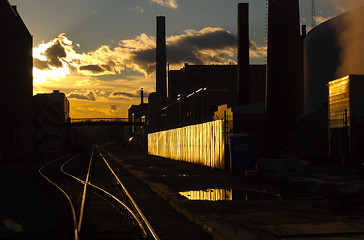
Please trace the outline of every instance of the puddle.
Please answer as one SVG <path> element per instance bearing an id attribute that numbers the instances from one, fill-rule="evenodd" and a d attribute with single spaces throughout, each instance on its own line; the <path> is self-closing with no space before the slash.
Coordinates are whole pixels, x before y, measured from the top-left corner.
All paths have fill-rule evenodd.
<path id="1" fill-rule="evenodd" d="M 274 194 L 263 190 L 243 189 L 208 189 L 206 190 L 199 190 L 179 192 L 179 194 L 191 200 L 217 201 L 222 201 L 226 200 L 228 201 L 232 200 L 245 201 L 253 201 L 276 200 L 282 200 L 282 196 L 278 194 Z"/>
<path id="2" fill-rule="evenodd" d="M 190 175 L 186 174 L 180 174 L 177 176 L 182 177 L 188 177 Z"/>
<path id="3" fill-rule="evenodd" d="M 179 174 L 176 176 L 181 177 L 182 177 L 186 178 L 191 176 L 191 175 L 185 174 Z M 163 177 L 167 177 L 169 175 L 163 174 L 159 176 Z M 194 175 L 193 175 L 192 176 L 196 176 Z"/>

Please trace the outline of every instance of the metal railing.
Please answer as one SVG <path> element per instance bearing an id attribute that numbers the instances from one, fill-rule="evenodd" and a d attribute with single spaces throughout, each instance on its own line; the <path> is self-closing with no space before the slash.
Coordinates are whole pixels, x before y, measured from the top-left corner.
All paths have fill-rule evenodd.
<path id="1" fill-rule="evenodd" d="M 127 118 L 71 118 L 70 121 L 70 123 L 84 122 L 131 122 L 128 120 L 130 119 Z M 143 119 L 137 119 L 133 121 L 130 121 L 132 122 L 145 122 L 145 120 Z"/>
<path id="2" fill-rule="evenodd" d="M 115 125 L 134 126 L 142 126 L 146 124 L 146 122 L 144 118 L 132 119 L 131 121 L 127 118 L 70 118 L 66 124 L 64 125 L 69 126 L 86 126 L 111 125 Z"/>

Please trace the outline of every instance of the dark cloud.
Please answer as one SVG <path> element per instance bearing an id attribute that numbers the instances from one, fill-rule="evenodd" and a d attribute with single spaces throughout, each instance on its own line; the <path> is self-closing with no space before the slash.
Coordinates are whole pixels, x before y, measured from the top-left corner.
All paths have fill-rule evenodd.
<path id="1" fill-rule="evenodd" d="M 187 46 L 184 46 L 172 44 L 172 45 L 167 46 L 167 59 L 170 64 L 177 64 L 186 62 L 194 64 L 203 64 L 203 62 L 197 51 L 192 51 L 192 49 Z"/>
<path id="2" fill-rule="evenodd" d="M 89 71 L 95 74 L 104 72 L 105 70 L 101 67 L 98 65 L 83 65 L 85 66 L 80 66 L 79 70 L 80 69 L 82 71 Z"/>
<path id="3" fill-rule="evenodd" d="M 140 98 L 141 90 L 139 90 L 133 93 L 120 91 L 118 92 L 112 92 L 110 95 L 110 97 L 115 98 L 125 98 L 129 99 L 134 98 Z M 143 90 L 143 94 L 144 98 L 148 98 L 150 92 Z"/>
<path id="4" fill-rule="evenodd" d="M 226 55 L 220 55 L 219 50 L 229 49 L 233 50 L 237 48 L 237 36 L 229 32 L 219 28 L 215 28 L 217 29 L 203 30 L 189 34 L 182 35 L 170 38 L 166 45 L 167 59 L 168 63 L 173 64 L 178 64 L 186 62 L 193 64 L 206 64 L 210 61 L 226 63 Z M 144 49 L 139 51 L 135 51 L 132 60 L 137 64 L 145 69 L 147 73 L 151 73 L 155 71 L 156 48 Z M 202 53 L 203 50 L 211 50 L 212 52 L 216 51 L 216 57 L 211 57 Z"/>
<path id="5" fill-rule="evenodd" d="M 95 101 L 96 99 L 96 94 L 94 92 L 90 91 L 83 93 L 73 93 L 73 92 L 71 93 L 66 97 L 71 98 L 72 98 L 84 100 Z"/>
<path id="6" fill-rule="evenodd" d="M 52 45 L 45 50 L 42 54 L 47 60 L 44 61 L 37 58 L 33 58 L 34 67 L 35 67 L 42 70 L 50 69 L 50 67 L 54 67 L 59 68 L 63 67 L 63 64 L 61 60 L 67 56 L 66 51 L 63 45 L 62 44 L 60 39 L 55 40 Z"/>
<path id="7" fill-rule="evenodd" d="M 134 53 L 133 57 L 133 61 L 138 65 L 144 68 L 148 74 L 154 73 L 155 69 L 156 50 L 155 48 L 152 49 L 148 49 L 137 51 Z"/>
<path id="8" fill-rule="evenodd" d="M 198 34 L 192 35 L 188 35 L 184 37 L 182 37 L 177 41 L 173 44 L 179 46 L 188 46 L 189 48 L 202 50 L 203 49 L 213 49 L 211 50 L 221 49 L 229 47 L 231 47 L 235 48 L 237 44 L 237 39 L 236 35 L 233 34 L 222 29 L 218 30 L 204 33 L 202 32 Z"/>
<path id="9" fill-rule="evenodd" d="M 49 67 L 49 63 L 48 61 L 44 61 L 40 60 L 37 58 L 33 58 L 33 63 L 34 67 L 35 67 L 41 70 L 45 70 L 49 69 L 50 65 Z"/>
<path id="10" fill-rule="evenodd" d="M 97 65 L 93 64 L 87 65 L 83 65 L 79 67 L 79 70 L 82 71 L 88 71 L 94 74 L 100 74 L 104 73 L 106 74 L 110 72 L 115 72 L 114 67 L 116 66 L 115 62 L 111 61 L 108 61 L 107 64 Z"/>
<path id="11" fill-rule="evenodd" d="M 58 40 L 44 52 L 44 55 L 47 57 L 49 65 L 55 67 L 59 68 L 62 67 L 62 62 L 59 60 L 66 57 L 66 52 L 63 46 L 59 40 Z"/>
<path id="12" fill-rule="evenodd" d="M 137 94 L 125 92 L 114 92 L 110 94 L 110 97 L 119 98 L 134 98 L 138 96 Z"/>

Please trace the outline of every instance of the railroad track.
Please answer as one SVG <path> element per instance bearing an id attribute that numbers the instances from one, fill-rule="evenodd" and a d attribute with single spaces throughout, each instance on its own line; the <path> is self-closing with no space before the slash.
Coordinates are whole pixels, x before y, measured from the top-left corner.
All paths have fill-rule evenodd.
<path id="1" fill-rule="evenodd" d="M 73 231 L 74 239 L 148 239 L 159 239 L 154 230 L 109 164 L 97 146 L 93 146 L 92 148 L 78 154 L 63 157 L 50 162 L 40 168 L 39 173 L 43 177 L 63 194 L 68 203 L 72 218 Z"/>

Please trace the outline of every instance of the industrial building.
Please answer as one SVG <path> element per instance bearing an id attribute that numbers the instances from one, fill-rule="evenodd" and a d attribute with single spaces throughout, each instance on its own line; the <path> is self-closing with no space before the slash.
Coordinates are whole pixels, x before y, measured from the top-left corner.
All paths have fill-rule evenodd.
<path id="1" fill-rule="evenodd" d="M 33 62 L 32 55 L 33 39 L 26 26 L 22 20 L 15 6 L 11 6 L 7 0 L 0 1 L 0 28 L 2 32 L 0 49 L 1 53 L 0 60 L 0 79 L 1 83 L 0 94 L 0 155 L 0 161 L 6 160 L 29 159 L 33 153 L 33 141 L 34 137 L 33 126 L 33 108 L 32 104 L 33 90 L 33 79 L 32 74 Z"/>
<path id="2" fill-rule="evenodd" d="M 168 70 L 168 105 L 152 113 L 160 117 L 158 124 L 159 128 L 154 128 L 151 132 L 161 129 L 182 128 L 189 125 L 197 127 L 202 123 L 207 121 L 225 119 L 224 133 L 241 133 L 249 135 L 251 152 L 257 157 L 279 157 L 286 156 L 307 157 L 315 161 L 331 161 L 332 156 L 342 159 L 345 154 L 349 155 L 362 154 L 364 138 L 361 128 L 362 117 L 359 112 L 353 115 L 351 105 L 339 111 L 340 119 L 333 119 L 333 108 L 337 109 L 331 95 L 333 89 L 348 80 L 348 89 L 352 86 L 361 91 L 360 77 L 352 74 L 364 74 L 362 66 L 364 53 L 358 44 L 364 36 L 362 25 L 364 21 L 364 7 L 345 13 L 319 25 L 307 34 L 303 25 L 301 34 L 299 20 L 299 7 L 298 0 L 270 1 L 268 4 L 268 40 L 267 65 L 255 66 L 246 62 L 246 47 L 243 41 L 238 40 L 238 65 L 195 65 L 185 64 L 181 70 Z M 238 39 L 245 37 L 247 28 L 245 20 L 247 5 L 238 4 L 238 35 Z M 347 102 L 359 107 L 361 102 L 359 94 L 349 95 Z M 162 103 L 162 97 L 157 94 L 153 98 Z M 225 134 L 225 141 L 229 137 Z M 336 125 L 339 121 L 341 126 Z"/>
<path id="3" fill-rule="evenodd" d="M 141 102 L 139 105 L 131 105 L 128 110 L 128 118 L 129 122 L 148 122 L 148 111 L 149 105 L 148 103 L 144 103 L 144 94 L 143 87 L 140 92 Z M 147 129 L 143 126 L 136 126 L 132 125 L 130 131 L 130 135 L 131 139 L 130 140 L 134 146 L 134 148 L 137 146 L 142 149 L 145 149 L 147 140 L 146 139 L 146 134 Z M 129 131 L 125 129 L 124 130 L 124 135 L 126 135 Z"/>
<path id="4" fill-rule="evenodd" d="M 342 140 L 340 148 L 337 141 L 344 136 L 343 128 L 339 129 L 328 124 L 331 121 L 328 114 L 330 106 L 329 101 L 329 83 L 334 80 L 352 74 L 364 74 L 361 64 L 363 61 L 363 51 L 355 44 L 363 41 L 364 35 L 364 30 L 360 27 L 364 22 L 364 6 L 338 16 L 320 24 L 309 32 L 305 38 L 303 47 L 304 67 L 304 114 L 298 118 L 299 127 L 298 136 L 299 142 L 295 142 L 297 152 L 303 155 L 314 157 L 327 158 L 328 154 L 332 158 L 342 158 L 343 149 Z M 342 111 L 341 120 L 334 120 L 343 123 L 344 113 Z M 352 55 L 344 57 L 346 52 L 352 52 Z M 355 37 L 351 34 L 354 30 Z M 355 49 L 354 53 L 352 50 L 353 46 Z M 349 41 L 344 44 L 344 40 Z M 355 18 L 355 22 L 351 21 Z"/>
<path id="5" fill-rule="evenodd" d="M 128 110 L 128 120 L 131 122 L 146 122 L 148 119 L 148 103 L 142 103 L 138 105 L 131 105 Z"/>
<path id="6" fill-rule="evenodd" d="M 174 103 L 170 104 L 166 107 L 161 110 L 161 123 L 162 129 L 168 129 L 212 121 L 213 114 L 217 109 L 218 106 L 222 104 L 227 104 L 232 105 L 236 103 L 236 95 L 232 95 L 229 90 L 219 90 L 207 88 L 201 88 L 191 93 L 187 96 L 178 98 Z"/>
<path id="7" fill-rule="evenodd" d="M 246 3 L 239 3 L 237 20 L 238 26 L 238 41 L 237 45 L 238 49 L 238 65 L 190 65 L 187 62 L 181 70 L 168 70 L 168 91 L 169 105 L 162 109 L 162 116 L 161 125 L 163 129 L 180 126 L 184 126 L 213 120 L 214 112 L 218 110 L 218 106 L 223 105 L 233 106 L 254 104 L 265 100 L 266 70 L 266 65 L 249 65 L 249 5 Z"/>
<path id="8" fill-rule="evenodd" d="M 214 112 L 218 110 L 218 106 L 226 104 L 230 106 L 238 106 L 238 100 L 237 86 L 238 78 L 238 65 L 191 65 L 186 63 L 182 69 L 178 70 L 172 70 L 168 71 L 168 88 L 170 104 L 162 109 L 162 125 L 163 129 L 205 122 L 213 120 Z M 259 102 L 264 104 L 265 95 L 266 65 L 249 65 L 249 102 L 254 104 Z"/>
<path id="9" fill-rule="evenodd" d="M 144 103 L 144 92 L 142 87 L 140 91 L 141 103 L 138 105 L 131 105 L 128 110 L 128 120 L 131 122 L 147 122 L 148 116 L 148 103 Z"/>
<path id="10" fill-rule="evenodd" d="M 179 70 L 168 70 L 168 98 L 170 103 L 174 103 L 179 96 L 182 97 L 192 93 L 197 90 L 203 88 L 209 87 L 209 89 L 227 90 L 236 97 L 236 91 L 237 65 L 192 65 L 185 63 L 183 68 Z M 236 103 L 236 98 L 233 102 Z"/>
<path id="11" fill-rule="evenodd" d="M 256 102 L 251 104 L 242 105 L 230 106 L 226 104 L 220 105 L 214 113 L 213 118 L 214 120 L 225 119 L 226 121 L 226 131 L 230 134 L 245 134 L 249 136 L 249 150 L 252 158 L 257 159 L 265 156 L 266 152 L 266 140 L 267 122 L 264 101 L 260 102 Z"/>
<path id="12" fill-rule="evenodd" d="M 199 89 L 208 87 L 211 90 L 228 90 L 234 99 L 234 105 L 238 104 L 237 88 L 238 70 L 238 65 L 193 65 L 185 63 L 184 67 L 179 70 L 168 70 L 168 98 L 170 103 L 177 101 L 177 99 L 188 95 Z M 250 65 L 249 67 L 248 78 L 250 79 L 249 90 L 249 102 L 264 102 L 265 94 L 266 65 Z"/>
<path id="13" fill-rule="evenodd" d="M 364 75 L 350 75 L 328 82 L 329 94 L 328 100 L 329 102 L 328 106 L 329 126 L 329 152 L 330 156 L 340 156 L 341 161 L 345 161 L 345 155 L 352 154 L 364 154 L 364 110 L 363 106 L 364 102 L 364 97 L 363 93 L 364 87 Z"/>
<path id="14" fill-rule="evenodd" d="M 65 123 L 69 122 L 69 102 L 67 98 L 64 93 L 59 92 L 58 90 L 54 90 L 53 93 L 38 94 L 34 96 L 35 114 L 35 128 L 36 132 L 35 143 L 35 153 L 38 155 L 45 155 L 49 154 L 58 153 L 65 148 L 70 138 L 70 133 L 68 128 L 65 128 Z"/>
<path id="15" fill-rule="evenodd" d="M 224 169 L 229 169 L 230 165 L 225 148 L 228 144 L 228 133 L 226 129 L 226 122 L 221 119 L 213 121 L 214 112 L 218 110 L 218 106 L 223 105 L 229 106 L 244 105 L 260 102 L 264 105 L 265 87 L 265 65 L 258 65 L 254 67 L 249 65 L 249 50 L 248 3 L 239 3 L 238 8 L 238 65 L 193 65 L 185 64 L 182 69 L 168 71 L 168 105 L 164 104 L 166 80 L 158 71 L 166 71 L 158 65 L 164 65 L 165 49 L 165 27 L 164 18 L 157 17 L 157 76 L 156 81 L 157 91 L 149 96 L 149 119 L 148 152 L 155 155 L 168 156 L 172 154 L 176 160 L 190 161 L 212 167 L 217 166 Z M 178 142 L 168 137 L 170 131 L 176 134 L 176 139 L 181 140 L 181 146 L 185 146 L 185 143 L 191 144 L 191 149 L 187 150 L 185 158 L 183 147 L 179 149 Z M 221 141 L 217 145 L 200 141 L 206 134 L 214 139 L 216 138 L 212 136 L 221 136 Z M 194 140 L 194 133 L 198 128 L 199 132 Z M 217 123 L 221 127 L 208 127 Z M 214 158 L 212 152 L 219 152 Z M 159 55 L 163 53 L 163 59 Z M 159 131 L 162 130 L 171 129 L 166 131 Z M 165 141 L 163 136 L 167 137 Z"/>

